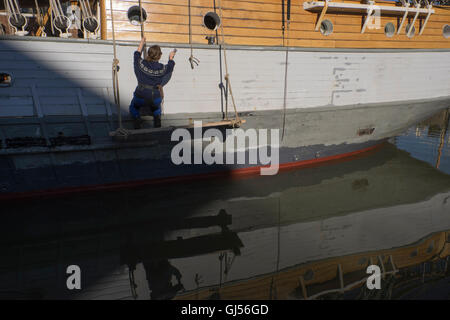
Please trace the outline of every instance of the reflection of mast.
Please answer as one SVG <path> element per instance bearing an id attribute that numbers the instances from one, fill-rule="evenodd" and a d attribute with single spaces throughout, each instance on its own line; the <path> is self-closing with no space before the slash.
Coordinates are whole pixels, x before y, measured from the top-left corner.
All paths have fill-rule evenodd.
<path id="1" fill-rule="evenodd" d="M 431 235 L 413 244 L 396 248 L 365 252 L 313 261 L 255 277 L 234 281 L 222 285 L 220 298 L 225 300 L 258 299 L 271 299 L 270 289 L 273 282 L 278 284 L 276 289 L 277 299 L 330 299 L 355 297 L 361 299 L 387 299 L 404 297 L 413 290 L 422 286 L 450 276 L 449 264 L 450 252 L 450 231 L 443 231 Z M 379 266 L 382 278 L 380 290 L 368 290 L 366 283 L 368 277 L 367 268 L 370 264 Z M 175 298 L 181 300 L 204 299 L 215 298 L 208 287 L 202 289 L 198 288 L 194 291 L 181 293 Z"/>
<path id="2" fill-rule="evenodd" d="M 445 143 L 445 137 L 448 129 L 450 118 L 450 116 L 449 109 L 448 109 L 444 111 L 443 119 L 444 117 L 444 125 L 441 131 L 440 138 L 440 143 L 438 149 L 438 155 L 436 163 L 436 168 L 439 168 L 440 164 L 441 154 L 442 156 L 442 150 Z"/>
<path id="3" fill-rule="evenodd" d="M 221 257 L 227 259 L 225 253 L 230 250 L 235 256 L 240 254 L 240 249 L 244 246 L 236 233 L 228 229 L 227 225 L 232 223 L 231 216 L 222 209 L 217 216 L 195 217 L 178 221 L 170 220 L 170 224 L 159 223 L 158 229 L 151 229 L 162 231 L 199 228 L 208 228 L 214 226 L 218 226 L 222 229 L 220 233 L 213 233 L 184 239 L 178 236 L 176 240 L 166 240 L 162 237 L 159 239 L 148 239 L 144 236 L 149 234 L 149 229 L 143 230 L 144 238 L 139 237 L 137 232 L 131 232 L 123 245 L 121 249 L 121 263 L 127 265 L 130 271 L 129 275 L 131 291 L 134 299 L 138 298 L 136 290 L 137 286 L 134 276 L 134 272 L 138 263 L 142 262 L 145 272 L 151 299 L 171 299 L 180 291 L 184 289 L 181 279 L 181 272 L 171 264 L 171 259 L 182 258 L 219 252 Z M 171 282 L 172 276 L 176 276 L 178 284 L 173 285 Z M 231 266 L 226 265 L 226 274 Z M 201 277 L 196 275 L 196 283 Z"/>

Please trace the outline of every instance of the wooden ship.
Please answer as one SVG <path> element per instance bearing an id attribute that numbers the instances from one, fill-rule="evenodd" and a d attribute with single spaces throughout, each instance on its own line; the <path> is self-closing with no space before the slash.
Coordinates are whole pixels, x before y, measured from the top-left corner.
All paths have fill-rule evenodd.
<path id="1" fill-rule="evenodd" d="M 18 198 L 46 194 L 118 187 L 209 176 L 232 176 L 243 173 L 255 173 L 266 164 L 173 165 L 169 155 L 175 143 L 169 137 L 176 128 L 192 128 L 192 120 L 202 121 L 205 127 L 279 130 L 281 139 L 278 143 L 280 167 L 292 167 L 344 157 L 369 150 L 450 104 L 450 7 L 427 1 L 303 1 L 269 0 L 240 1 L 232 0 L 160 0 L 118 1 L 4 0 L 0 7 L 0 138 L 0 198 Z M 137 83 L 133 73 L 132 58 L 138 42 L 145 35 L 148 44 L 160 44 L 165 58 L 171 48 L 178 48 L 173 79 L 164 87 L 163 128 L 153 128 L 150 120 L 146 121 L 143 129 L 135 130 L 127 110 Z"/>

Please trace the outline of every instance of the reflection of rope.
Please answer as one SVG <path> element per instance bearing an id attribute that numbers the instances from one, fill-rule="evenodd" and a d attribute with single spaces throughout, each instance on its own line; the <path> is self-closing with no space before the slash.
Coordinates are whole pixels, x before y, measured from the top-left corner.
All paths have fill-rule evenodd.
<path id="1" fill-rule="evenodd" d="M 276 284 L 273 277 L 278 276 L 279 273 L 280 257 L 281 241 L 280 243 L 281 237 L 280 239 L 281 231 L 281 200 L 279 196 L 278 201 L 278 215 L 277 236 L 277 257 L 276 270 L 275 274 L 272 275 L 271 281 L 269 298 L 272 299 L 276 299 L 277 297 Z"/>
<path id="2" fill-rule="evenodd" d="M 438 168 L 439 169 L 442 152 L 443 147 L 445 143 L 445 138 L 448 128 L 450 120 L 450 113 L 448 109 L 444 111 L 444 122 L 445 120 L 444 126 L 441 131 L 440 138 L 440 143 L 438 149 L 438 155 L 436 163 L 436 168 Z"/>
<path id="3" fill-rule="evenodd" d="M 135 280 L 134 274 L 134 270 L 130 268 L 129 269 L 129 278 L 131 291 L 133 299 L 137 299 L 138 295 L 136 290 L 137 286 Z"/>

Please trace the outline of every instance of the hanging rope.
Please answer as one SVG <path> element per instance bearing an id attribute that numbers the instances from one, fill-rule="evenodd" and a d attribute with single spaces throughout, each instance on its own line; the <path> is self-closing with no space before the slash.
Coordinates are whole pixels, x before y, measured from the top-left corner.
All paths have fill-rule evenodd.
<path id="1" fill-rule="evenodd" d="M 37 0 L 33 0 L 35 1 L 36 13 L 36 23 L 37 23 L 39 27 L 37 31 L 36 30 L 36 35 L 42 34 L 42 36 L 46 37 L 46 34 L 44 30 L 45 28 L 44 21 L 44 17 L 42 12 L 40 8 Z"/>
<path id="2" fill-rule="evenodd" d="M 189 60 L 191 67 L 191 69 L 194 69 L 194 64 L 198 66 L 200 62 L 200 60 L 194 57 L 193 53 L 192 34 L 191 12 L 191 0 L 188 0 L 188 10 L 189 28 L 189 36 L 190 52 L 190 56 L 188 60 Z"/>
<path id="3" fill-rule="evenodd" d="M 234 96 L 232 90 L 231 82 L 228 67 L 226 49 L 224 33 L 223 24 L 222 22 L 220 26 L 221 31 L 222 43 L 221 43 L 223 50 L 224 61 L 225 69 L 225 77 L 224 77 L 227 82 L 227 90 L 229 90 L 235 114 L 235 119 L 231 119 L 232 124 L 233 127 L 238 126 L 242 123 L 242 121 L 239 116 L 237 110 Z M 219 0 L 218 3 L 221 21 L 223 18 L 223 14 L 222 10 L 221 1 Z M 229 119 L 228 119 L 227 110 L 226 111 L 226 120 L 227 120 L 231 120 Z"/>
<path id="4" fill-rule="evenodd" d="M 112 66 L 112 72 L 113 88 L 114 100 L 117 107 L 119 127 L 118 132 L 125 135 L 127 134 L 125 129 L 123 128 L 120 102 L 119 85 L 118 73 L 119 71 L 119 61 L 117 58 L 116 42 L 115 37 L 114 18 L 112 0 L 110 0 L 110 4 L 111 18 L 112 26 L 113 48 L 113 54 L 114 56 Z"/>
<path id="5" fill-rule="evenodd" d="M 284 82 L 283 108 L 282 130 L 282 134 L 281 141 L 283 141 L 285 134 L 286 117 L 287 99 L 288 74 L 289 51 L 289 40 L 290 18 L 290 11 L 291 1 L 289 0 L 287 2 L 287 8 L 286 31 L 286 46 L 285 59 Z M 285 42 L 285 36 L 284 13 L 284 0 L 283 3 L 283 23 L 282 27 L 283 37 L 283 45 Z"/>
<path id="6" fill-rule="evenodd" d="M 141 35 L 141 39 L 144 38 L 144 34 L 145 29 L 144 22 L 143 10 L 141 0 L 139 0 L 138 5 L 139 3 L 140 17 L 140 23 Z M 146 47 L 146 43 L 145 42 L 142 50 L 143 52 L 143 54 L 144 60 L 147 56 Z"/>

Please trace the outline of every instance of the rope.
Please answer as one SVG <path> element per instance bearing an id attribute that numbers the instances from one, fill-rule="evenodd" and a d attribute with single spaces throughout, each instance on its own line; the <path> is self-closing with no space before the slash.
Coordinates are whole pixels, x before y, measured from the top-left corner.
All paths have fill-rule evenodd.
<path id="1" fill-rule="evenodd" d="M 112 74 L 113 86 L 114 100 L 117 107 L 118 114 L 119 130 L 116 132 L 124 134 L 127 132 L 123 128 L 121 110 L 120 102 L 119 83 L 118 75 L 119 69 L 119 61 L 117 58 L 116 42 L 115 37 L 114 18 L 112 0 L 110 0 L 111 19 L 112 25 L 113 48 L 113 52 L 114 56 L 112 66 Z"/>
<path id="2" fill-rule="evenodd" d="M 139 0 L 140 19 L 141 37 L 141 39 L 144 38 L 144 34 L 145 28 L 144 24 L 143 11 L 141 0 Z M 146 45 L 144 42 L 143 50 L 142 48 L 144 59 L 147 57 L 146 47 Z"/>
<path id="3" fill-rule="evenodd" d="M 281 199 L 279 196 L 278 201 L 278 214 L 277 235 L 277 255 L 276 270 L 274 274 L 272 275 L 270 289 L 270 299 L 276 299 L 277 297 L 277 289 L 274 277 L 279 275 L 280 258 L 281 242 Z"/>
<path id="4" fill-rule="evenodd" d="M 241 120 L 238 114 L 234 97 L 232 90 L 231 82 L 228 67 L 226 49 L 224 33 L 223 27 L 223 23 L 221 23 L 220 29 L 221 27 L 222 44 L 224 60 L 225 68 L 225 73 L 226 71 L 225 77 L 224 77 L 227 82 L 227 86 L 230 93 L 235 114 L 235 119 L 231 119 L 232 125 L 233 127 L 238 126 L 240 125 L 242 121 Z M 223 15 L 221 3 L 221 0 L 219 0 L 218 3 L 220 14 L 221 20 L 223 16 Z M 229 120 L 227 116 L 226 115 L 226 120 Z"/>
<path id="5" fill-rule="evenodd" d="M 39 26 L 38 30 L 37 29 L 36 35 L 38 35 L 38 32 L 40 29 L 40 33 L 44 36 L 45 36 L 44 28 L 45 30 L 44 21 L 44 17 L 40 8 L 37 0 L 35 0 L 36 12 L 36 21 Z"/>
<path id="6" fill-rule="evenodd" d="M 288 7 L 287 10 L 286 33 L 286 46 L 285 59 L 284 82 L 283 108 L 282 133 L 281 141 L 283 141 L 285 134 L 286 119 L 287 97 L 288 75 L 289 50 L 289 40 L 290 18 L 290 4 L 291 4 L 290 0 L 288 0 L 287 3 Z M 283 30 L 282 28 L 283 36 L 283 46 L 285 42 L 285 39 L 284 14 L 283 17 Z M 284 11 L 284 6 L 283 8 L 283 13 Z"/>
<path id="7" fill-rule="evenodd" d="M 194 57 L 193 53 L 192 34 L 191 14 L 191 0 L 188 0 L 188 10 L 189 28 L 189 35 L 190 53 L 191 53 L 189 59 L 188 59 L 190 63 L 191 67 L 191 69 L 194 69 L 194 64 L 198 66 L 200 62 L 200 60 Z"/>
<path id="8" fill-rule="evenodd" d="M 8 13 L 8 15 L 13 16 L 14 14 L 14 17 L 19 14 L 20 14 L 20 9 L 16 0 L 5 0 L 5 8 Z"/>
<path id="9" fill-rule="evenodd" d="M 90 5 L 88 4 L 86 0 L 79 0 L 79 1 L 83 15 L 86 17 L 85 19 L 92 17 L 92 13 Z"/>

